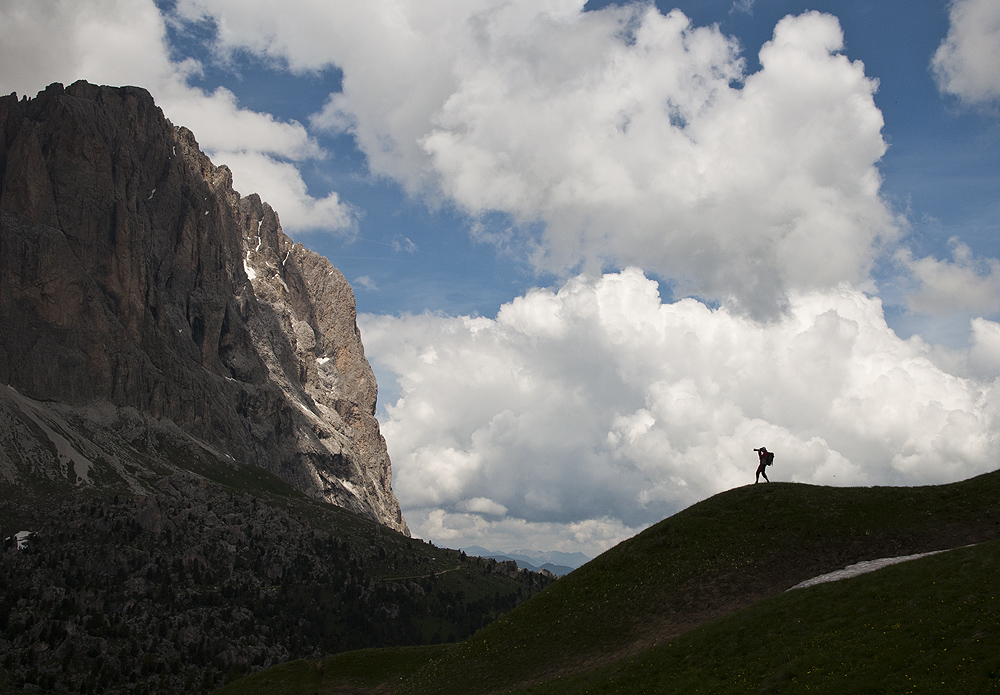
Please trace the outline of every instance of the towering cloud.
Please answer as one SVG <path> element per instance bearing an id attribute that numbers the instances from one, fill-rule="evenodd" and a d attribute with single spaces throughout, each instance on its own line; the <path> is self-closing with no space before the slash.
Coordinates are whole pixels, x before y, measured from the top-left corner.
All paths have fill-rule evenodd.
<path id="1" fill-rule="evenodd" d="M 336 65 L 344 70 L 343 91 L 333 94 L 312 125 L 354 133 L 374 172 L 396 178 L 411 192 L 454 203 L 474 217 L 497 211 L 509 214 L 520 233 L 504 240 L 530 250 L 537 266 L 560 273 L 569 268 L 635 264 L 678 281 L 680 291 L 719 299 L 759 315 L 773 315 L 791 289 L 822 289 L 844 281 L 865 282 L 879 245 L 896 237 L 895 223 L 879 196 L 880 179 L 875 164 L 884 152 L 881 114 L 872 100 L 877 83 L 865 75 L 863 65 L 842 55 L 843 37 L 837 18 L 813 12 L 782 20 L 760 53 L 762 69 L 748 75 L 737 43 L 714 27 L 696 27 L 678 10 L 663 15 L 655 6 L 642 3 L 583 13 L 583 2 L 446 2 L 416 5 L 388 0 L 359 6 L 342 4 L 236 7 L 232 0 L 184 0 L 177 11 L 190 19 L 212 18 L 219 25 L 218 50 L 250 49 L 304 71 Z"/>
<path id="2" fill-rule="evenodd" d="M 499 208 L 526 222 L 545 222 L 535 260 L 546 269 L 635 264 L 678 281 L 681 293 L 698 293 L 766 316 L 782 303 L 789 288 L 826 288 L 845 280 L 859 283 L 866 278 L 878 241 L 894 236 L 893 222 L 878 196 L 879 178 L 874 165 L 884 151 L 881 115 L 871 98 L 876 84 L 864 76 L 863 66 L 838 54 L 843 39 L 836 18 L 815 13 L 782 20 L 760 54 L 763 69 L 746 77 L 735 45 L 714 28 L 694 28 L 679 11 L 663 16 L 652 6 L 638 5 L 596 17 L 586 14 L 557 27 L 542 23 L 524 35 L 497 34 L 470 65 L 423 143 L 444 190 L 473 214 Z"/>

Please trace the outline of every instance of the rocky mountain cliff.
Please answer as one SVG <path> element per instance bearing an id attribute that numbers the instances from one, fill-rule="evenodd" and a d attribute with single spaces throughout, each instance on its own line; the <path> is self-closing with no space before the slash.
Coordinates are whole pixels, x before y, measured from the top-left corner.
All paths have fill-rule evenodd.
<path id="1" fill-rule="evenodd" d="M 34 98 L 0 97 L 0 385 L 0 433 L 0 482 L 16 486 L 27 476 L 69 481 L 76 486 L 126 484 L 137 493 L 148 484 L 150 460 L 169 467 L 195 449 L 238 467 L 261 466 L 311 497 L 358 512 L 402 533 L 409 533 L 391 486 L 391 465 L 374 415 L 377 387 L 358 333 L 353 292 L 342 274 L 324 258 L 292 242 L 282 231 L 276 213 L 256 195 L 242 196 L 233 190 L 230 170 L 212 165 L 189 130 L 171 125 L 144 89 L 99 87 L 80 81 L 67 88 L 56 83 Z"/>

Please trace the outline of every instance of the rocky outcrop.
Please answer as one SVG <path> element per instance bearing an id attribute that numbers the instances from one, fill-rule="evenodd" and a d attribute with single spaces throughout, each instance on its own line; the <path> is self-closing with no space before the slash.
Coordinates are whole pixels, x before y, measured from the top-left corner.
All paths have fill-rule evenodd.
<path id="1" fill-rule="evenodd" d="M 391 465 L 374 415 L 377 387 L 358 333 L 353 292 L 344 277 L 324 258 L 296 244 L 282 233 L 276 213 L 256 195 L 242 197 L 233 190 L 230 170 L 212 165 L 188 130 L 170 125 L 145 89 L 100 87 L 79 82 L 66 88 L 54 84 L 33 99 L 0 98 L 0 383 L 33 400 L 58 402 L 84 413 L 100 404 L 128 410 L 129 427 L 135 428 L 135 413 L 162 432 L 162 421 L 240 466 L 260 465 L 314 498 L 354 510 L 404 533 L 409 533 L 391 488 Z"/>

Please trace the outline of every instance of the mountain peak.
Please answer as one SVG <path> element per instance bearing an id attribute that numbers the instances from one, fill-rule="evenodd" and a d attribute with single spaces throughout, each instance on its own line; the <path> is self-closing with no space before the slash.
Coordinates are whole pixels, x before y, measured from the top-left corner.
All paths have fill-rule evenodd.
<path id="1" fill-rule="evenodd" d="M 199 148 L 193 132 L 169 123 L 145 89 L 101 87 L 80 81 L 65 88 L 55 83 L 34 98 L 0 97 L 0 311 L 0 380 L 27 398 L 73 408 L 82 420 L 92 420 L 96 405 L 130 413 L 120 420 L 163 437 L 163 420 L 176 425 L 177 435 L 209 448 L 239 466 L 262 466 L 313 498 L 343 506 L 405 533 L 409 533 L 391 486 L 391 464 L 374 415 L 377 387 L 358 333 L 353 291 L 330 261 L 294 242 L 282 232 L 277 213 L 255 194 L 242 197 L 233 189 L 230 169 L 214 165 Z"/>

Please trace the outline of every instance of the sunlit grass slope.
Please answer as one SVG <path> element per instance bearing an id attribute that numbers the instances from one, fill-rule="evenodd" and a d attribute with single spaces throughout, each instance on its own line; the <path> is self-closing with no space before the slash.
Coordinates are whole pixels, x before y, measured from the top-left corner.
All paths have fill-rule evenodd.
<path id="1" fill-rule="evenodd" d="M 836 488 L 791 484 L 761 484 L 730 490 L 682 511 L 601 555 L 428 665 L 400 691 L 410 693 L 483 693 L 551 679 L 615 661 L 768 597 L 775 596 L 803 580 L 863 560 L 949 548 L 1000 537 L 1000 472 L 953 484 L 911 488 Z"/>

